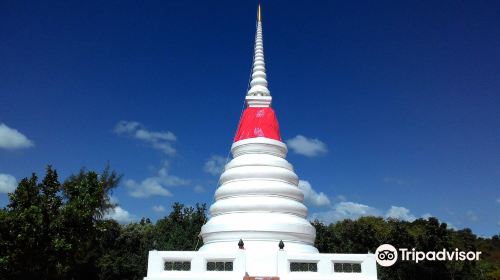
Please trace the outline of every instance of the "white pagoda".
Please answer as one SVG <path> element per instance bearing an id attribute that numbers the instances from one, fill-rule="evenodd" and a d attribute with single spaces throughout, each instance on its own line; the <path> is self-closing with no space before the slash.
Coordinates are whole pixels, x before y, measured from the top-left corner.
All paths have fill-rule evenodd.
<path id="1" fill-rule="evenodd" d="M 223 280 L 262 279 L 284 280 L 299 279 L 344 279 L 377 280 L 377 274 L 374 254 L 322 254 L 314 247 L 315 229 L 306 219 L 307 209 L 303 202 L 304 195 L 298 187 L 298 177 L 294 172 L 292 165 L 286 160 L 287 146 L 281 140 L 278 123 L 274 111 L 271 107 L 272 99 L 268 86 L 264 57 L 260 5 L 257 20 L 252 78 L 246 98 L 246 105 L 231 150 L 233 159 L 227 163 L 219 181 L 219 186 L 215 194 L 215 202 L 210 208 L 210 220 L 202 227 L 201 234 L 204 244 L 198 251 L 149 251 L 147 280 L 176 279 L 180 280 L 211 279 Z"/>

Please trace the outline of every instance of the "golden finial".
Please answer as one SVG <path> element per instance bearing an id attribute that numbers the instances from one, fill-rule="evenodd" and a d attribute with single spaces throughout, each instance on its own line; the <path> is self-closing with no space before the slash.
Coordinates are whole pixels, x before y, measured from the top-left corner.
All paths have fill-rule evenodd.
<path id="1" fill-rule="evenodd" d="M 258 22 L 261 22 L 261 7 L 259 2 L 258 7 Z"/>

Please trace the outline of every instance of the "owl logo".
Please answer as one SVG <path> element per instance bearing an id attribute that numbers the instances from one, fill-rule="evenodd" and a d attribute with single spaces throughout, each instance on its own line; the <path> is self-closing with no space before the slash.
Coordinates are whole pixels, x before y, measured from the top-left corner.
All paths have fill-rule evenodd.
<path id="1" fill-rule="evenodd" d="M 389 244 L 383 244 L 378 247 L 375 253 L 376 257 L 376 262 L 380 265 L 386 267 L 391 266 L 396 262 L 398 258 L 398 254 L 396 248 L 393 246 Z"/>

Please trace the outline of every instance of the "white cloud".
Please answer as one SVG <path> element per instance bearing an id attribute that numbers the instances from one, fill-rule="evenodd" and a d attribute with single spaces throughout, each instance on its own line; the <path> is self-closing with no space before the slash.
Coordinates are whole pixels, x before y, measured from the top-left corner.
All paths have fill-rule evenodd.
<path id="1" fill-rule="evenodd" d="M 111 203 L 115 204 L 119 203 L 119 201 L 118 197 L 111 195 L 109 198 Z"/>
<path id="2" fill-rule="evenodd" d="M 162 213 L 166 211 L 165 207 L 161 205 L 155 205 L 157 206 L 153 206 L 152 209 L 154 212 L 158 213 Z"/>
<path id="3" fill-rule="evenodd" d="M 206 190 L 203 186 L 199 185 L 196 185 L 193 190 L 194 190 L 194 192 L 198 193 L 202 193 L 206 191 Z"/>
<path id="4" fill-rule="evenodd" d="M 405 208 L 406 207 L 391 206 L 391 207 L 386 213 L 386 218 L 390 218 L 407 221 L 413 221 L 417 218 L 415 216 L 411 214 L 409 209 Z"/>
<path id="5" fill-rule="evenodd" d="M 329 223 L 334 223 L 341 220 L 348 219 L 352 219 L 354 220 L 364 216 L 376 216 L 381 217 L 398 219 L 408 221 L 413 221 L 417 218 L 412 214 L 411 214 L 410 210 L 404 207 L 392 206 L 387 211 L 383 211 L 379 209 L 363 204 L 350 201 L 341 201 L 337 203 L 332 205 L 329 210 L 321 212 L 313 213 L 309 219 L 317 219 L 324 222 Z"/>
<path id="6" fill-rule="evenodd" d="M 363 216 L 380 216 L 382 212 L 377 209 L 363 204 L 347 201 L 343 201 L 334 205 L 330 210 L 323 212 L 313 213 L 310 219 L 317 219 L 323 221 L 327 223 L 333 223 L 345 219 L 357 219 Z"/>
<path id="7" fill-rule="evenodd" d="M 500 197 L 496 199 L 496 203 L 500 204 Z"/>
<path id="8" fill-rule="evenodd" d="M 363 204 L 345 200 L 345 196 L 337 196 L 331 204 L 328 210 L 314 213 L 312 213 L 308 219 L 313 220 L 318 219 L 318 220 L 328 224 L 337 222 L 346 219 L 356 220 L 361 217 L 367 216 L 371 216 L 397 219 L 411 222 L 417 219 L 415 215 L 407 208 L 399 206 L 392 206 L 387 210 L 380 209 Z M 425 213 L 421 218 L 427 219 L 435 216 L 430 213 Z M 449 228 L 457 229 L 452 223 L 446 222 Z"/>
<path id="9" fill-rule="evenodd" d="M 24 135 L 17 130 L 9 127 L 5 123 L 0 123 L 0 148 L 8 149 L 12 149 L 27 148 L 34 146 L 34 143 Z"/>
<path id="10" fill-rule="evenodd" d="M 374 208 L 363 204 L 347 201 L 343 202 L 341 202 L 337 204 L 334 208 L 336 212 L 340 214 L 344 217 L 348 217 L 353 219 L 361 217 L 361 216 L 378 215 L 380 214 L 379 210 L 378 210 Z"/>
<path id="11" fill-rule="evenodd" d="M 469 210 L 470 211 L 467 211 L 466 215 L 468 219 L 469 220 L 473 222 L 474 222 L 478 221 L 478 217 L 473 211 Z"/>
<path id="12" fill-rule="evenodd" d="M 127 223 L 133 221 L 136 217 L 132 215 L 126 210 L 119 206 L 116 206 L 108 211 L 104 216 L 105 219 L 111 219 L 115 220 L 120 223 Z"/>
<path id="13" fill-rule="evenodd" d="M 287 140 L 286 142 L 289 148 L 295 153 L 309 157 L 313 157 L 325 154 L 328 152 L 326 144 L 318 139 L 314 139 L 305 137 L 301 135 L 298 135 L 293 138 Z"/>
<path id="14" fill-rule="evenodd" d="M 319 193 L 314 190 L 309 182 L 304 180 L 300 180 L 298 186 L 303 192 L 304 194 L 304 199 L 306 203 L 315 206 L 326 206 L 330 205 L 330 201 L 328 197 L 322 192 L 319 192 Z"/>
<path id="15" fill-rule="evenodd" d="M 213 155 L 206 161 L 204 167 L 204 171 L 211 174 L 215 176 L 220 175 L 224 170 L 225 165 L 227 160 L 223 157 L 218 155 Z"/>
<path id="16" fill-rule="evenodd" d="M 0 193 L 9 193 L 14 192 L 17 187 L 17 182 L 15 177 L 11 175 L 7 174 L 4 174 L 0 173 Z"/>
<path id="17" fill-rule="evenodd" d="M 168 197 L 173 195 L 169 190 L 165 188 L 157 181 L 156 177 L 151 177 L 143 180 L 142 182 L 138 183 L 135 181 L 130 179 L 125 181 L 125 186 L 129 188 L 129 192 L 130 196 L 137 198 L 142 198 L 152 196 L 166 196 Z"/>
<path id="18" fill-rule="evenodd" d="M 447 228 L 455 230 L 458 230 L 458 226 L 457 228 L 455 225 L 450 222 L 444 222 L 447 224 Z"/>
<path id="19" fill-rule="evenodd" d="M 145 179 L 140 182 L 130 179 L 125 181 L 125 185 L 129 190 L 129 195 L 136 198 L 144 198 L 152 196 L 164 196 L 169 197 L 173 195 L 166 187 L 171 187 L 187 185 L 189 184 L 189 181 L 170 174 L 168 169 L 169 165 L 167 161 L 165 161 L 162 166 L 157 172 L 156 176 L 149 177 Z"/>
<path id="20" fill-rule="evenodd" d="M 143 125 L 138 122 L 121 121 L 117 123 L 114 129 L 114 132 L 119 135 L 126 135 L 142 141 L 150 145 L 154 148 L 161 151 L 169 156 L 173 156 L 176 152 L 172 145 L 177 139 L 174 133 L 167 131 L 149 131 L 145 129 Z"/>
<path id="21" fill-rule="evenodd" d="M 343 195 L 337 195 L 335 198 L 335 200 L 340 201 L 347 201 L 347 198 Z"/>
<path id="22" fill-rule="evenodd" d="M 423 220 L 424 219 L 427 219 L 431 217 L 433 217 L 435 216 L 430 213 L 426 213 L 422 215 Z"/>

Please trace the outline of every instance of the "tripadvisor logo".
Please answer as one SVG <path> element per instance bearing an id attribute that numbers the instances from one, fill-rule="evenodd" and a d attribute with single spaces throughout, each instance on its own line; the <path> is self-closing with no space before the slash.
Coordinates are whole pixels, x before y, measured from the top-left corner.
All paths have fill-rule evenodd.
<path id="1" fill-rule="evenodd" d="M 455 250 L 449 251 L 445 249 L 438 251 L 427 251 L 429 252 L 417 251 L 414 248 L 410 250 L 406 248 L 401 248 L 397 249 L 393 246 L 389 244 L 383 244 L 378 247 L 375 253 L 377 263 L 382 266 L 386 267 L 391 266 L 399 259 L 403 261 L 413 261 L 417 263 L 421 261 L 478 261 L 481 253 L 480 251 L 460 251 L 457 247 Z"/>
<path id="2" fill-rule="evenodd" d="M 398 257 L 398 253 L 395 247 L 389 244 L 384 244 L 379 246 L 376 250 L 375 254 L 377 263 L 382 266 L 386 267 L 391 266 L 397 261 Z"/>

